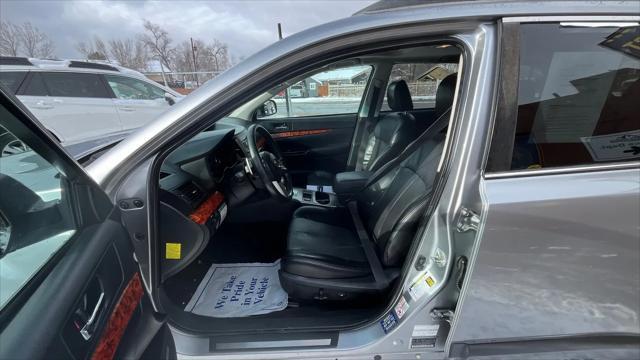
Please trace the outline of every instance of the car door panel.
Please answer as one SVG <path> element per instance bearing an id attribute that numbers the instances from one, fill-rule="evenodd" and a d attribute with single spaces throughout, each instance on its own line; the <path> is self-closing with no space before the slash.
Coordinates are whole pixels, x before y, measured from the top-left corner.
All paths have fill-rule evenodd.
<path id="1" fill-rule="evenodd" d="M 169 108 L 169 104 L 164 99 L 150 100 L 128 99 L 114 99 L 115 104 L 122 126 L 123 130 L 131 130 L 142 126 L 154 119 Z"/>
<path id="2" fill-rule="evenodd" d="M 634 336 L 637 345 L 639 308 L 637 291 L 631 290 L 640 288 L 640 249 L 637 224 L 640 217 L 640 200 L 639 169 L 484 180 L 482 184 L 488 208 L 483 232 L 469 271 L 468 288 L 458 304 L 456 326 L 451 340 L 453 344 L 492 344 L 505 342 L 503 349 L 517 349 L 509 341 L 522 341 L 520 350 L 527 349 L 529 339 L 565 339 L 578 334 L 591 337 L 588 347 L 605 349 L 613 345 L 612 338 L 622 347 Z"/>
<path id="3" fill-rule="evenodd" d="M 303 183 L 310 172 L 318 170 L 336 173 L 345 170 L 354 130 L 357 118 L 357 114 L 342 114 L 340 115 L 331 115 L 307 117 L 301 117 L 290 119 L 280 119 L 260 120 L 259 123 L 269 130 L 277 143 L 284 157 L 288 168 L 296 183 Z"/>
<path id="4" fill-rule="evenodd" d="M 2 125 L 25 142 L 48 162 L 60 169 L 67 186 L 63 187 L 64 201 L 72 207 L 76 231 L 52 257 L 45 261 L 35 274 L 5 306 L 0 313 L 0 358 L 23 359 L 67 358 L 80 359 L 111 359 L 118 352 L 142 356 L 145 352 L 175 356 L 174 344 L 167 335 L 164 318 L 154 312 L 144 288 L 129 236 L 122 224 L 120 212 L 107 197 L 47 134 L 42 125 L 28 115 L 17 101 L 0 90 L 0 104 L 3 108 Z M 119 345 L 126 333 L 127 339 L 122 348 Z M 162 341 L 149 341 L 158 334 Z M 39 174 L 32 169 L 33 177 Z M 24 246 L 21 251 L 29 251 Z"/>

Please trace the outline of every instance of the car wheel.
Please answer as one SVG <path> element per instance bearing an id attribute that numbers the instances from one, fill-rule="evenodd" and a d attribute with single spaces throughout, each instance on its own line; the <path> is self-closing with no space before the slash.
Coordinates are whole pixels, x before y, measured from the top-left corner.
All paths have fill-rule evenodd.
<path id="1" fill-rule="evenodd" d="M 18 154 L 30 150 L 28 146 L 25 143 L 18 139 L 10 133 L 7 133 L 0 135 L 0 157 L 3 157 Z"/>

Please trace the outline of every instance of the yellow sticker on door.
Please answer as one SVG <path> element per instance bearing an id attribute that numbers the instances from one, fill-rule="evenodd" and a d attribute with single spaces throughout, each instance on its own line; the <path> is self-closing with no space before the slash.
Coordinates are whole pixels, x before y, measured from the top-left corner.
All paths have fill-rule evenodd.
<path id="1" fill-rule="evenodd" d="M 168 259 L 175 259 L 177 260 L 181 259 L 181 243 L 166 243 L 166 247 L 165 258 Z"/>
<path id="2" fill-rule="evenodd" d="M 416 277 L 412 285 L 409 290 L 409 292 L 413 300 L 416 301 L 422 297 L 423 295 L 427 293 L 429 289 L 435 286 L 437 282 L 436 278 L 428 271 L 421 274 Z"/>

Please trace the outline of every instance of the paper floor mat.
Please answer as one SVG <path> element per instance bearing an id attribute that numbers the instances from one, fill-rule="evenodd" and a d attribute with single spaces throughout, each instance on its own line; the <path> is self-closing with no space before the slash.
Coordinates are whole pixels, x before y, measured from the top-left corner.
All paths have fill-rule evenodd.
<path id="1" fill-rule="evenodd" d="M 280 267 L 280 259 L 273 263 L 249 263 L 227 264 L 213 264 L 204 277 L 190 301 L 186 306 L 185 310 L 199 315 L 215 317 L 244 317 L 253 315 L 264 314 L 285 309 L 288 304 L 288 296 L 280 284 L 278 274 Z"/>

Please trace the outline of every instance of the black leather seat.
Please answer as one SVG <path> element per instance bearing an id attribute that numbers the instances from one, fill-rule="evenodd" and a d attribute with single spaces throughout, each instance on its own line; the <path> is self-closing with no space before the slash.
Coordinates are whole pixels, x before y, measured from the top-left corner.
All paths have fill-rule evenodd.
<path id="1" fill-rule="evenodd" d="M 376 124 L 368 139 L 364 158 L 359 160 L 360 164 L 355 170 L 374 172 L 396 156 L 427 127 L 428 123 L 419 123 L 408 111 L 413 110 L 413 104 L 407 84 L 404 80 L 391 82 L 387 90 L 387 97 L 389 106 L 395 112 L 384 115 Z M 434 113 L 433 120 L 437 119 L 452 106 L 457 77 L 456 73 L 447 76 L 440 83 L 436 91 Z M 316 171 L 309 175 L 307 183 L 311 185 L 333 185 L 335 174 L 324 171 Z"/>
<path id="2" fill-rule="evenodd" d="M 335 209 L 305 206 L 295 212 L 289 229 L 286 255 L 281 262 L 280 281 L 290 297 L 303 300 L 346 300 L 365 294 L 384 291 L 389 284 L 382 286 L 375 278 L 349 211 L 343 207 Z M 439 135 L 421 144 L 412 154 L 375 182 L 359 192 L 356 198 L 357 209 L 368 235 L 372 242 L 386 278 L 392 281 L 397 278 L 422 215 L 430 196 L 443 146 L 444 135 Z"/>
<path id="3" fill-rule="evenodd" d="M 413 110 L 413 104 L 408 86 L 404 80 L 398 80 L 389 84 L 387 91 L 387 97 L 389 106 L 393 112 L 383 115 L 375 125 L 366 141 L 366 150 L 363 158 L 359 159 L 360 165 L 358 170 L 375 171 L 394 157 L 405 148 L 407 144 L 417 137 L 417 128 L 414 117 L 408 111 Z M 307 183 L 311 185 L 332 185 L 334 181 L 334 174 L 324 171 L 317 171 L 310 174 L 307 179 Z"/>

